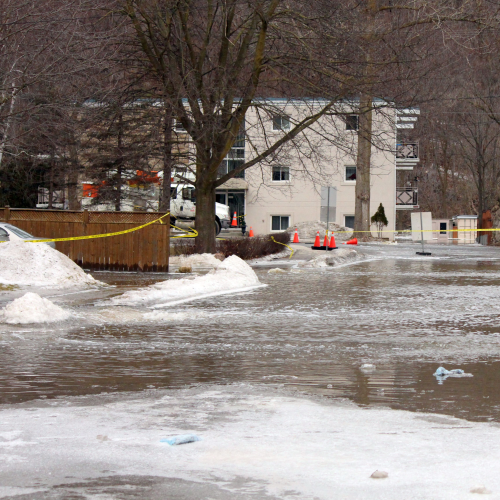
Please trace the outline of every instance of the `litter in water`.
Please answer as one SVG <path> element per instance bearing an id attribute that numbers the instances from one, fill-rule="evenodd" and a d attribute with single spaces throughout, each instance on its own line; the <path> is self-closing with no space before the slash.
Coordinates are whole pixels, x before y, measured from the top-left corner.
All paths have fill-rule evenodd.
<path id="1" fill-rule="evenodd" d="M 444 380 L 450 377 L 456 378 L 469 377 L 473 377 L 473 375 L 469 373 L 465 373 L 463 369 L 457 369 L 447 370 L 443 367 L 439 367 L 433 375 L 438 379 L 438 383 L 442 384 Z"/>
<path id="2" fill-rule="evenodd" d="M 187 434 L 185 435 L 179 435 L 168 438 L 162 439 L 161 438 L 160 442 L 165 443 L 167 443 L 172 446 L 177 445 L 185 444 L 193 442 L 201 441 L 201 438 L 193 434 Z"/>

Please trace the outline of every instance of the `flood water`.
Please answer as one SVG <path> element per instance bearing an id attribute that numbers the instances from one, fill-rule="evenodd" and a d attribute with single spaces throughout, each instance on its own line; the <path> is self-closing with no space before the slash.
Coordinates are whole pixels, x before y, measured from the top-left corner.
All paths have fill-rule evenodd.
<path id="1" fill-rule="evenodd" d="M 109 296 L 162 279 L 179 279 L 179 274 L 139 275 L 131 273 L 95 273 L 95 278 L 116 286 L 101 293 L 55 294 L 51 300 L 74 311 L 76 319 L 53 326 L 0 326 L 0 403 L 14 403 L 34 399 L 109 392 L 179 387 L 208 383 L 226 384 L 235 383 L 282 384 L 300 391 L 338 398 L 347 398 L 361 405 L 377 405 L 422 412 L 437 412 L 477 421 L 500 420 L 500 248 L 433 248 L 431 258 L 416 257 L 414 245 L 396 248 L 360 247 L 372 260 L 340 268 L 316 269 L 286 268 L 284 273 L 268 273 L 269 267 L 256 267 L 260 281 L 269 286 L 242 294 L 230 294 L 179 305 L 166 311 L 173 315 L 160 321 L 144 321 L 130 308 L 107 308 L 95 305 L 103 293 Z M 448 378 L 440 384 L 432 374 L 441 365 L 448 369 L 461 368 L 474 376 L 470 378 Z M 366 363 L 376 365 L 370 372 L 359 368 Z M 8 291 L 0 295 L 2 304 L 8 301 Z"/>

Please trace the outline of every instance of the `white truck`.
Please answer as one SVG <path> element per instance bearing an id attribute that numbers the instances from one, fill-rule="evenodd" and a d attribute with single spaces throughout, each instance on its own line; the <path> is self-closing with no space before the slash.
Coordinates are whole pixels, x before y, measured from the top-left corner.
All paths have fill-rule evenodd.
<path id="1" fill-rule="evenodd" d="M 196 214 L 196 206 L 195 189 L 192 185 L 180 184 L 171 184 L 170 218 L 171 224 L 183 228 L 194 227 Z M 223 228 L 229 228 L 231 223 L 230 206 L 219 203 L 215 203 L 215 231 L 217 236 Z"/>

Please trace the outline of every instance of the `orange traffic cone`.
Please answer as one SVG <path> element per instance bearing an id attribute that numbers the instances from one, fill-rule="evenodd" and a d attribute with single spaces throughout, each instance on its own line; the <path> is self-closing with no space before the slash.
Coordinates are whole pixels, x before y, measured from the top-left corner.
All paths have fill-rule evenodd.
<path id="1" fill-rule="evenodd" d="M 321 246 L 320 243 L 320 234 L 318 230 L 313 247 L 314 248 L 319 248 Z"/>
<path id="2" fill-rule="evenodd" d="M 233 227 L 237 227 L 238 223 L 237 225 L 237 219 L 236 212 L 234 212 L 234 214 L 231 225 Z"/>
<path id="3" fill-rule="evenodd" d="M 323 240 L 323 245 L 326 249 L 327 248 L 329 244 L 328 231 L 328 229 L 325 234 L 324 241 Z"/>
<path id="4" fill-rule="evenodd" d="M 299 239 L 298 232 L 297 228 L 296 228 L 294 236 L 292 243 L 300 243 Z"/>
<path id="5" fill-rule="evenodd" d="M 333 230 L 332 232 L 330 242 L 328 246 L 328 250 L 331 250 L 339 248 L 336 245 L 334 234 Z"/>
<path id="6" fill-rule="evenodd" d="M 250 237 L 254 237 L 254 233 L 252 227 L 250 227 L 249 236 Z"/>
<path id="7" fill-rule="evenodd" d="M 354 238 L 346 242 L 346 245 L 357 245 L 358 243 L 358 242 L 357 238 Z"/>

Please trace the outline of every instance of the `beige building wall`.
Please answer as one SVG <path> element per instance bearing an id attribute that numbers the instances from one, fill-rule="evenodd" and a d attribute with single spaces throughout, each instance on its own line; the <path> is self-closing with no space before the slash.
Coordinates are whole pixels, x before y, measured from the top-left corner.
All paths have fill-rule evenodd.
<path id="1" fill-rule="evenodd" d="M 291 144 L 287 144 L 270 159 L 259 163 L 245 172 L 245 195 L 246 225 L 252 226 L 255 234 L 266 234 L 272 232 L 271 224 L 272 216 L 289 217 L 290 226 L 306 221 L 319 221 L 321 213 L 321 186 L 332 186 L 336 188 L 335 217 L 331 222 L 344 226 L 346 216 L 354 216 L 355 206 L 355 181 L 347 180 L 345 167 L 356 163 L 357 135 L 355 131 L 346 130 L 345 118 L 338 115 L 321 118 L 312 128 L 307 130 Z M 375 213 L 380 203 L 384 206 L 389 223 L 386 229 L 395 230 L 395 190 L 396 186 L 395 163 L 395 112 L 385 110 L 374 113 L 373 127 L 375 144 L 372 148 L 370 215 Z M 273 130 L 272 114 L 262 114 L 258 108 L 253 108 L 247 115 L 246 132 L 247 136 L 246 159 L 254 157 L 271 143 L 277 140 L 285 132 Z M 320 105 L 322 102 L 293 102 L 276 100 L 275 113 L 290 117 L 291 127 Z M 275 166 L 289 167 L 290 180 L 273 181 L 272 173 Z M 336 113 L 349 113 L 350 109 L 344 104 Z M 372 225 L 372 235 L 377 236 L 376 228 Z M 383 234 L 393 239 L 394 232 Z"/>

